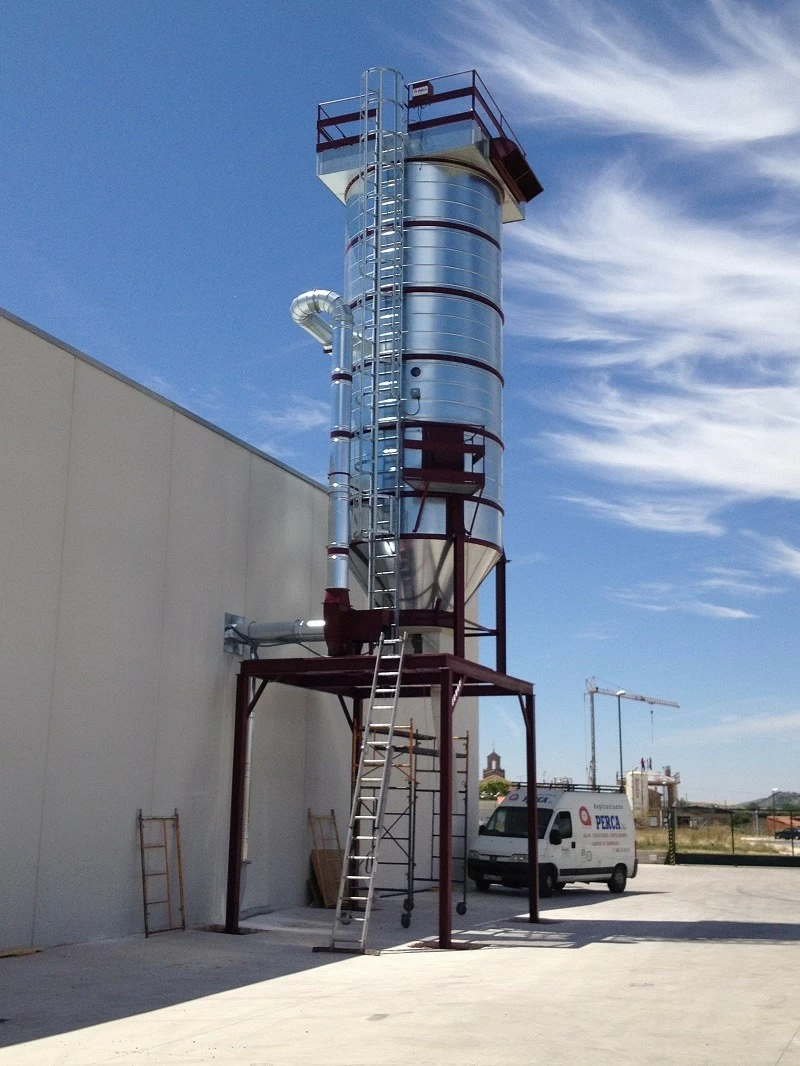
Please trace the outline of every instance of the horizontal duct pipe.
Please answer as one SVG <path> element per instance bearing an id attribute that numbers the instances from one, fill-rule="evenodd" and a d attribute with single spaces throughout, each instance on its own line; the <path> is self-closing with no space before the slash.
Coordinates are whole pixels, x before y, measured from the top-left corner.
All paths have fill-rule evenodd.
<path id="1" fill-rule="evenodd" d="M 324 640 L 324 620 L 302 620 L 298 619 L 290 622 L 258 623 L 250 623 L 247 628 L 247 637 L 251 642 L 261 644 L 282 644 L 320 642 Z"/>

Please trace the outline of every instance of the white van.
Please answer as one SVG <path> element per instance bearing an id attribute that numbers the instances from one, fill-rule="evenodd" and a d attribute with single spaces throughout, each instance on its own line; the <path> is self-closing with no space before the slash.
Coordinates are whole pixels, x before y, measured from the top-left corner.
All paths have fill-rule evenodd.
<path id="1" fill-rule="evenodd" d="M 543 786 L 537 789 L 539 894 L 547 898 L 570 882 L 606 882 L 611 893 L 624 891 L 628 878 L 637 876 L 635 828 L 631 807 L 625 793 L 614 787 L 571 786 Z M 528 883 L 527 812 L 527 787 L 523 785 L 512 791 L 494 811 L 473 842 L 468 855 L 468 874 L 479 891 L 487 891 L 492 881 L 511 887 L 526 887 Z"/>

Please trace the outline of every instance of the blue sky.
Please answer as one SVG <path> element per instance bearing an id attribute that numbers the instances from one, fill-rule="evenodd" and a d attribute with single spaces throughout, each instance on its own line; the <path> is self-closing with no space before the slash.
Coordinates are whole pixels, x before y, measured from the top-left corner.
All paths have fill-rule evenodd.
<path id="1" fill-rule="evenodd" d="M 800 18 L 794 4 L 699 0 L 695 4 L 545 0 L 519 5 L 491 0 L 306 3 L 198 0 L 6 0 L 0 55 L 0 141 L 4 178 L 0 207 L 0 305 L 315 477 L 324 478 L 327 455 L 327 368 L 318 348 L 288 320 L 288 304 L 301 290 L 342 286 L 343 208 L 314 176 L 316 102 L 356 94 L 366 66 L 394 65 L 410 80 L 477 67 L 517 133 L 545 189 L 523 223 L 506 226 L 506 544 L 509 557 L 510 671 L 537 683 L 541 768 L 544 774 L 585 779 L 588 757 L 584 681 L 679 701 L 681 710 L 656 709 L 653 720 L 641 703 L 623 702 L 626 764 L 646 755 L 680 770 L 689 798 L 740 801 L 800 786 L 796 751 L 800 735 L 797 635 L 800 582 L 800 252 Z M 520 717 L 512 701 L 495 701 L 482 712 L 482 757 L 495 744 L 510 775 L 523 774 Z M 600 780 L 612 781 L 616 765 L 616 701 L 597 697 Z"/>

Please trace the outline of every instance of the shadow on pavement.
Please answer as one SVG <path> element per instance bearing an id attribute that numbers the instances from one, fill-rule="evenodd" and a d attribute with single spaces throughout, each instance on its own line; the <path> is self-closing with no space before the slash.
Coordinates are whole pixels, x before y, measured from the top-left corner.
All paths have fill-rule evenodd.
<path id="1" fill-rule="evenodd" d="M 629 944 L 650 942 L 663 943 L 703 943 L 797 945 L 800 941 L 800 926 L 781 923 L 710 921 L 623 921 L 582 919 L 574 920 L 561 918 L 545 919 L 539 924 L 528 924 L 525 918 L 508 918 L 489 927 L 477 927 L 459 934 L 459 939 L 468 941 L 475 947 L 521 947 L 580 948 L 601 943 Z"/>
<path id="2" fill-rule="evenodd" d="M 159 934 L 148 939 L 140 937 L 48 948 L 40 954 L 0 960 L 0 1048 L 157 1010 L 196 999 L 342 961 L 342 956 L 314 955 L 305 944 L 290 943 L 279 935 L 251 935 L 231 936 L 197 930 Z"/>

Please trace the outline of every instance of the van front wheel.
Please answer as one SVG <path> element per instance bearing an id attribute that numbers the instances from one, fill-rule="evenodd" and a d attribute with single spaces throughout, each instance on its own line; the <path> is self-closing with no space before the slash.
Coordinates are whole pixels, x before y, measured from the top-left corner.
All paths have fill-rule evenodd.
<path id="1" fill-rule="evenodd" d="M 557 878 L 555 869 L 548 864 L 539 871 L 539 894 L 540 898 L 548 898 L 552 896 L 555 889 Z"/>
<path id="2" fill-rule="evenodd" d="M 484 892 L 484 893 L 489 891 L 489 883 L 483 876 L 479 876 L 475 878 L 475 887 L 478 892 Z"/>
<path id="3" fill-rule="evenodd" d="M 627 881 L 627 871 L 625 865 L 616 866 L 608 883 L 609 890 L 613 893 L 622 893 L 625 889 Z"/>

